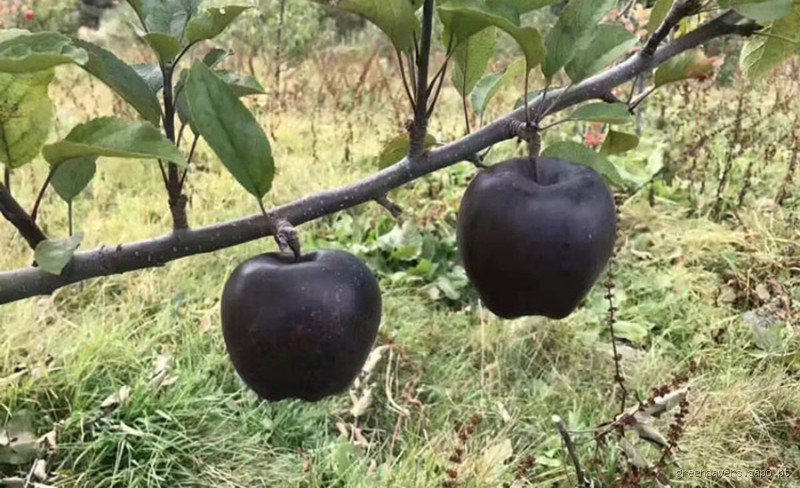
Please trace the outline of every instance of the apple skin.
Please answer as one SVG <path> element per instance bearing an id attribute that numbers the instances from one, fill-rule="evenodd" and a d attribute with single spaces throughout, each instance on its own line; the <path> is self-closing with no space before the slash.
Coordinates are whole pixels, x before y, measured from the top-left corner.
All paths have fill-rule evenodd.
<path id="1" fill-rule="evenodd" d="M 537 315 L 558 319 L 566 317 L 579 305 L 601 273 L 613 252 L 616 233 L 616 214 L 612 193 L 601 176 L 589 167 L 560 159 L 538 158 L 538 183 L 534 181 L 533 166 L 529 158 L 519 158 L 500 163 L 480 172 L 469 185 L 462 200 L 457 223 L 457 242 L 466 272 L 486 306 L 495 314 L 503 318 Z"/>
<path id="2" fill-rule="evenodd" d="M 223 333 L 229 355 L 235 368 L 246 384 L 265 400 L 275 401 L 291 398 L 314 401 L 345 391 L 359 373 L 374 343 L 381 320 L 382 301 L 379 286 L 371 271 L 356 256 L 340 250 L 319 250 L 302 255 L 297 262 L 292 254 L 266 253 L 245 261 L 231 275 L 224 287 L 221 310 Z"/>

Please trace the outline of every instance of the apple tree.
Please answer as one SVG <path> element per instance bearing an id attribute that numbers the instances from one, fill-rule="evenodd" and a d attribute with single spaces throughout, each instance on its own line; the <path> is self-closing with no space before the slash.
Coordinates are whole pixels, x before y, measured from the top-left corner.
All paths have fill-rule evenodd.
<path id="1" fill-rule="evenodd" d="M 226 284 L 221 317 L 230 356 L 243 379 L 265 399 L 293 397 L 315 400 L 345 389 L 367 358 L 380 321 L 381 298 L 376 280 L 356 258 L 342 251 L 301 251 L 297 226 L 369 201 L 398 212 L 386 194 L 430 173 L 466 160 L 480 168 L 464 197 L 458 223 L 458 243 L 467 273 L 487 307 L 503 318 L 537 314 L 559 319 L 577 308 L 613 255 L 617 219 L 611 191 L 634 192 L 639 189 L 608 158 L 635 148 L 639 138 L 623 129 L 649 94 L 670 82 L 710 76 L 714 68 L 702 48 L 721 36 L 747 37 L 740 54 L 740 68 L 750 80 L 764 77 L 796 51 L 800 36 L 800 0 L 655 0 L 646 23 L 633 29 L 624 22 L 637 0 L 315 0 L 322 5 L 360 16 L 378 27 L 390 41 L 408 104 L 407 133 L 386 148 L 400 160 L 364 179 L 271 208 L 262 205 L 278 167 L 267 136 L 240 98 L 264 92 L 257 79 L 217 68 L 227 53 L 216 49 L 188 64 L 192 48 L 223 33 L 250 5 L 239 3 L 204 5 L 202 0 L 127 1 L 138 17 L 137 34 L 152 50 L 156 64 L 131 66 L 100 46 L 54 32 L 0 30 L 0 155 L 6 174 L 0 189 L 0 212 L 29 244 L 34 265 L 0 272 L 0 304 L 45 294 L 85 280 L 165 265 L 171 261 L 272 236 L 284 252 L 269 253 L 244 262 Z M 174 228 L 167 234 L 138 242 L 112 244 L 77 253 L 83 237 L 70 218 L 67 236 L 46 235 L 36 220 L 43 193 L 55 190 L 69 209 L 108 157 L 146 159 L 159 167 Z M 185 183 L 199 139 L 203 139 L 261 212 L 201 228 L 190 228 Z M 75 126 L 63 139 L 47 144 L 55 111 L 47 91 L 59 65 L 75 64 L 107 85 L 136 111 L 138 118 L 101 117 Z M 436 141 L 427 131 L 444 86 L 456 90 L 463 100 L 467 135 L 455 141 Z M 587 121 L 605 124 L 607 130 L 600 152 L 574 142 L 557 142 L 542 148 L 541 135 L 556 125 Z M 469 105 L 480 116 L 502 84 L 524 73 L 523 95 L 517 109 L 480 127 L 469 127 Z M 14 171 L 41 155 L 50 166 L 46 181 L 29 212 L 12 194 Z M 512 138 L 526 142 L 528 155 L 486 168 L 482 160 L 492 146 Z M 502 73 L 485 74 L 501 34 L 515 40 L 520 57 Z M 528 23 L 530 13 L 560 5 L 557 21 L 543 32 Z M 653 400 L 648 415 L 665 411 L 673 398 Z M 623 397 L 621 419 L 636 420 L 643 410 L 627 414 Z M 433 49 L 444 50 L 444 62 L 434 62 Z M 442 36 L 434 35 L 436 21 L 442 25 Z M 636 84 L 649 86 L 637 95 Z"/>

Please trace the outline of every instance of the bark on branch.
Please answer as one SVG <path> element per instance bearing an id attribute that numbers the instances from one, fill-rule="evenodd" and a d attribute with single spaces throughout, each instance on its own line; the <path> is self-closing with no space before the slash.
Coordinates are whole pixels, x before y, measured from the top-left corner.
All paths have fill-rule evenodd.
<path id="1" fill-rule="evenodd" d="M 40 242 L 47 239 L 42 230 L 38 227 L 34 220 L 19 204 L 5 185 L 0 184 L 0 213 L 10 222 L 15 226 L 22 236 L 28 243 L 31 249 L 35 249 Z M 0 283 L 0 290 L 4 286 Z"/>
<path id="2" fill-rule="evenodd" d="M 0 272 L 0 305 L 33 296 L 48 294 L 70 284 L 93 278 L 160 266 L 184 257 L 211 252 L 271 235 L 266 219 L 284 219 L 294 225 L 299 225 L 360 204 L 379 199 L 390 191 L 437 170 L 465 160 L 472 160 L 480 151 L 502 141 L 516 137 L 518 128 L 525 118 L 524 107 L 461 139 L 426 153 L 424 158 L 412 161 L 407 158 L 367 178 L 339 188 L 320 192 L 272 209 L 266 217 L 261 214 L 197 229 L 181 230 L 153 239 L 97 249 L 76 254 L 61 276 L 52 275 L 38 268 L 29 268 Z M 740 23 L 742 17 L 733 11 L 728 11 L 710 22 L 656 50 L 651 56 L 635 55 L 611 69 L 585 80 L 562 94 L 559 89 L 548 93 L 547 104 L 556 103 L 552 111 L 556 112 L 585 101 L 607 97 L 612 89 L 678 54 L 717 37 L 732 34 L 750 34 L 753 27 Z M 529 107 L 534 110 L 541 107 L 543 101 L 540 96 Z"/>

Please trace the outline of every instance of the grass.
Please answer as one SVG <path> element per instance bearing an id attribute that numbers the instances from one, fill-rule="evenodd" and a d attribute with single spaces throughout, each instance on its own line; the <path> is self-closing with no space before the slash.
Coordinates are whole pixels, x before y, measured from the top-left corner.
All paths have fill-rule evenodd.
<path id="1" fill-rule="evenodd" d="M 338 245 L 358 252 L 380 276 L 385 302 L 380 344 L 388 345 L 369 382 L 372 399 L 354 419 L 347 394 L 317 403 L 263 403 L 244 387 L 228 362 L 219 326 L 219 297 L 225 278 L 240 261 L 275 246 L 264 240 L 144 271 L 92 281 L 0 308 L 0 419 L 12 423 L 27 411 L 35 436 L 56 429 L 58 448 L 46 454 L 49 485 L 64 487 L 441 487 L 453 469 L 461 487 L 575 486 L 575 478 L 550 417 L 560 414 L 571 431 L 587 431 L 611 419 L 619 410 L 603 286 L 597 285 L 579 311 L 560 323 L 536 318 L 504 321 L 483 310 L 468 287 L 458 285 L 451 232 L 460 195 L 474 170 L 464 163 L 428 177 L 393 194 L 417 233 L 400 244 L 428 238 L 445 273 L 421 278 L 408 272 L 419 261 L 394 259 L 384 237 L 396 225 L 382 208 L 370 204 L 301 228 L 305 246 Z M 780 207 L 769 204 L 789 159 L 785 138 L 797 104 L 752 131 L 753 138 L 736 161 L 725 196 L 726 211 L 719 223 L 709 216 L 718 172 L 731 143 L 727 132 L 713 138 L 698 157 L 707 170 L 689 175 L 685 149 L 702 133 L 732 117 L 736 88 L 696 89 L 690 96 L 707 98 L 708 111 L 692 114 L 673 99 L 681 92 L 675 88 L 653 98 L 645 118 L 645 136 L 639 149 L 617 160 L 633 173 L 665 142 L 671 182 L 659 180 L 621 205 L 620 249 L 615 267 L 621 361 L 628 387 L 642 398 L 696 362 L 690 381 L 690 412 L 676 456 L 682 470 L 800 469 L 800 342 L 796 312 L 789 312 L 777 327 L 755 330 L 743 319 L 746 312 L 784 302 L 800 301 L 797 193 Z M 293 104 L 280 111 L 261 100 L 251 102 L 272 137 L 279 170 L 268 204 L 280 203 L 372 173 L 381 142 L 401 132 L 387 97 L 401 100 L 398 86 L 387 92 L 373 71 L 359 103 L 335 110 L 333 106 L 353 95 L 344 88 L 327 86 L 319 98 L 289 96 Z M 157 167 L 151 162 L 102 161 L 89 191 L 76 202 L 76 228 L 87 233 L 84 248 L 145 238 L 167 232 L 171 224 Z M 189 177 L 190 221 L 194 227 L 257 212 L 255 204 L 202 146 L 196 168 Z M 62 69 L 52 95 L 59 101 L 60 133 L 81 120 L 80 110 L 106 114 L 112 100 L 102 86 L 91 86 L 76 72 Z M 581 457 L 595 479 L 608 483 L 626 469 L 624 456 L 615 441 L 596 450 L 589 434 L 574 434 Z M 675 486 L 799 486 L 798 473 L 787 479 L 681 478 L 672 470 Z M 773 164 L 758 169 L 744 207 L 732 207 L 747 162 L 774 141 L 780 148 Z M 462 135 L 460 101 L 448 93 L 432 125 L 442 141 Z M 42 160 L 14 174 L 14 191 L 28 207 L 45 175 Z M 31 255 L 9 226 L 1 226 L 3 269 L 28 265 Z M 50 235 L 66 233 L 65 208 L 49 193 L 40 217 Z M 300 67 L 292 93 L 308 93 L 321 76 L 311 67 Z M 515 101 L 519 90 L 506 90 L 492 106 L 494 116 Z M 499 145 L 489 158 L 493 163 L 519 150 L 514 142 Z M 7 477 L 27 474 L 32 459 L 19 465 L 0 466 Z M 458 288 L 453 299 L 435 291 L 441 278 Z M 689 179 L 708 180 L 706 194 L 690 193 Z M 534 465 L 523 477 L 516 474 L 526 455 L 534 455 Z M 355 79 L 361 66 L 344 62 L 339 70 Z M 568 126 L 545 142 L 579 135 Z M 666 127 L 656 130 L 660 105 L 666 104 Z M 629 434 L 651 461 L 659 455 Z M 122 404 L 106 399 L 130 387 Z M 474 416 L 478 422 L 472 433 L 458 440 Z M 751 91 L 751 108 L 759 111 L 759 92 Z M 460 444 L 465 450 L 460 462 L 450 460 Z M 655 423 L 666 434 L 670 418 Z"/>

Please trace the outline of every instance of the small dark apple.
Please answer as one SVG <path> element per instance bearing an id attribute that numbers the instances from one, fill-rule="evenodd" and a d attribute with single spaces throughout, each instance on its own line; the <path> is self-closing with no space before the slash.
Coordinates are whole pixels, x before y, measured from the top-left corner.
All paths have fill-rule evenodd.
<path id="1" fill-rule="evenodd" d="M 534 178 L 534 167 L 529 157 L 506 161 L 480 172 L 469 185 L 461 203 L 457 226 L 458 246 L 467 274 L 487 307 L 498 316 L 505 318 L 538 315 L 559 319 L 568 316 L 587 294 L 607 263 L 613 251 L 616 232 L 616 215 L 612 194 L 601 176 L 591 168 L 564 160 L 538 158 L 538 178 Z"/>
<path id="2" fill-rule="evenodd" d="M 313 401 L 344 391 L 359 373 L 374 343 L 381 320 L 382 299 L 378 284 L 371 272 L 358 258 L 346 252 L 335 250 L 320 250 L 301 255 L 297 261 L 291 254 L 275 253 L 262 254 L 244 262 L 232 273 L 225 286 L 222 298 L 222 326 L 227 349 L 235 368 L 246 384 L 265 400 L 275 401 L 291 398 Z"/>

